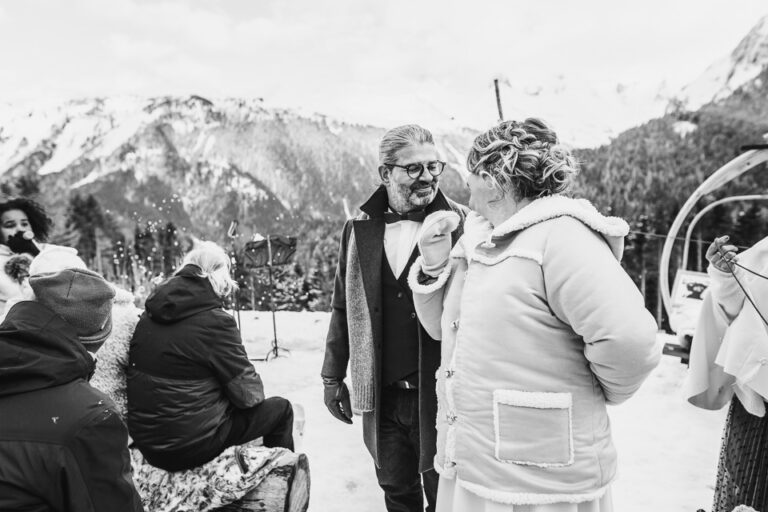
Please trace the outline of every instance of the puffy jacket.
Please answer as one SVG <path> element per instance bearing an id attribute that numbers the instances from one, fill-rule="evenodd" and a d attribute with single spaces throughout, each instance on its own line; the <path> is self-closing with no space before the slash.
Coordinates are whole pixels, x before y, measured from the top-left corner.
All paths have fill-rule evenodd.
<path id="1" fill-rule="evenodd" d="M 155 290 L 146 301 L 146 310 L 138 322 L 130 345 L 127 375 L 128 427 L 136 446 L 151 460 L 152 454 L 165 454 L 191 450 L 227 436 L 232 408 L 250 408 L 264 400 L 262 381 L 249 361 L 234 319 L 224 311 L 208 280 L 197 275 L 198 267 L 188 264 Z"/>
<path id="2" fill-rule="evenodd" d="M 586 201 L 557 196 L 537 199 L 494 228 L 475 215 L 468 216 L 463 237 L 453 249 L 451 262 L 437 282 L 427 285 L 417 283 L 418 259 L 409 277 L 419 318 L 432 337 L 442 340 L 441 368 L 437 375 L 438 408 L 436 469 L 443 477 L 456 478 L 461 486 L 487 499 L 514 504 L 541 504 L 590 501 L 602 495 L 616 473 L 616 458 L 605 404 L 623 402 L 633 394 L 660 360 L 660 351 L 656 345 L 656 325 L 634 284 L 619 263 L 628 226 L 621 219 L 603 217 Z"/>
<path id="3" fill-rule="evenodd" d="M 143 511 L 140 499 L 133 485 L 128 447 L 128 432 L 113 404 L 106 396 L 89 385 L 87 379 L 94 369 L 94 362 L 78 341 L 73 327 L 45 306 L 33 301 L 24 301 L 13 305 L 0 328 L 0 511 L 22 510 L 33 512 L 69 511 L 74 512 Z"/>

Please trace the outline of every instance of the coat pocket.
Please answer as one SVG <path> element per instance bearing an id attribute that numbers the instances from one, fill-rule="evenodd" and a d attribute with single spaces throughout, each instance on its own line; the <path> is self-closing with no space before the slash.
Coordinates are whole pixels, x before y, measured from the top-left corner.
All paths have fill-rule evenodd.
<path id="1" fill-rule="evenodd" d="M 493 401 L 495 448 L 495 458 L 501 462 L 542 467 L 559 467 L 571 465 L 574 460 L 572 418 L 572 393 L 532 392 L 500 389 L 493 392 Z"/>

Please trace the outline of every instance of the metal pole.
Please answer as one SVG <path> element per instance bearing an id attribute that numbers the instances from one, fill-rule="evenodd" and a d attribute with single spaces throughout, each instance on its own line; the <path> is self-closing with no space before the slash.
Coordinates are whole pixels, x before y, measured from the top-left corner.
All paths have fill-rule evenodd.
<path id="1" fill-rule="evenodd" d="M 267 264 L 268 268 L 269 284 L 270 307 L 272 315 L 273 331 L 273 345 L 272 352 L 274 357 L 278 357 L 278 348 L 276 328 L 275 305 L 274 307 L 273 288 L 272 265 L 272 255 L 270 235 L 267 235 L 268 260 Z"/>
<path id="2" fill-rule="evenodd" d="M 500 98 L 499 81 L 498 79 L 494 79 L 494 83 L 495 91 L 497 106 L 499 117 L 499 121 L 503 121 L 504 118 L 502 108 L 501 100 Z"/>
<path id="3" fill-rule="evenodd" d="M 754 195 L 747 195 L 727 197 L 713 202 L 709 204 L 696 214 L 690 223 L 686 232 L 683 248 L 682 269 L 688 268 L 687 267 L 689 256 L 689 248 L 691 239 L 695 226 L 703 216 L 714 208 L 725 203 L 745 201 L 768 200 L 768 194 L 756 194 Z"/>
<path id="4" fill-rule="evenodd" d="M 231 253 L 230 257 L 231 269 L 231 277 L 237 282 L 237 265 L 235 241 L 237 237 L 237 229 L 238 223 L 237 219 L 234 219 L 229 226 L 227 234 L 231 241 Z M 235 310 L 235 314 L 238 330 L 241 331 L 241 322 L 239 306 L 239 292 L 237 288 L 232 290 L 233 298 L 233 306 Z"/>

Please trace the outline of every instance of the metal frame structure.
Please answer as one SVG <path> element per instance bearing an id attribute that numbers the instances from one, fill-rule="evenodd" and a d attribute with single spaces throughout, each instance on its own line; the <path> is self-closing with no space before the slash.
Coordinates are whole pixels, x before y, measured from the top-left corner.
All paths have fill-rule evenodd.
<path id="1" fill-rule="evenodd" d="M 768 144 L 743 146 L 744 152 L 717 170 L 694 191 L 684 204 L 674 220 L 666 237 L 662 251 L 659 268 L 659 281 L 663 304 L 668 316 L 671 312 L 671 299 L 669 277 L 669 264 L 675 239 L 686 218 L 701 198 L 723 186 L 756 166 L 768 161 Z M 687 264 L 688 254 L 688 243 L 696 222 L 707 212 L 719 204 L 726 202 L 742 200 L 768 199 L 768 195 L 755 195 L 753 196 L 738 196 L 717 201 L 709 205 L 696 215 L 690 225 L 686 234 L 682 268 L 684 269 Z"/>

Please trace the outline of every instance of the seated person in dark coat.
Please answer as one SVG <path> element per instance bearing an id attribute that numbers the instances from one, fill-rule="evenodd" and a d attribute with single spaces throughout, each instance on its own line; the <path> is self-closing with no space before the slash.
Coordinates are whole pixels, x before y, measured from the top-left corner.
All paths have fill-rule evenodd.
<path id="1" fill-rule="evenodd" d="M 116 292 L 100 275 L 87 270 L 74 268 L 30 276 L 24 299 L 11 306 L 0 328 L 0 511 L 21 510 L 35 512 L 136 512 L 144 509 L 133 484 L 128 446 L 128 431 L 114 405 L 108 397 L 87 383 L 95 368 L 94 358 L 88 353 L 97 350 L 110 334 L 112 299 Z"/>
<path id="2" fill-rule="evenodd" d="M 280 396 L 265 399 L 262 382 L 248 358 L 235 321 L 222 307 L 222 301 L 237 285 L 230 277 L 230 259 L 223 249 L 210 242 L 205 242 L 185 256 L 182 268 L 153 292 L 146 301 L 146 308 L 131 340 L 127 376 L 128 428 L 136 445 L 151 465 L 170 471 L 191 469 L 212 460 L 228 447 L 263 437 L 264 446 L 293 449 L 293 412 L 290 402 Z"/>

